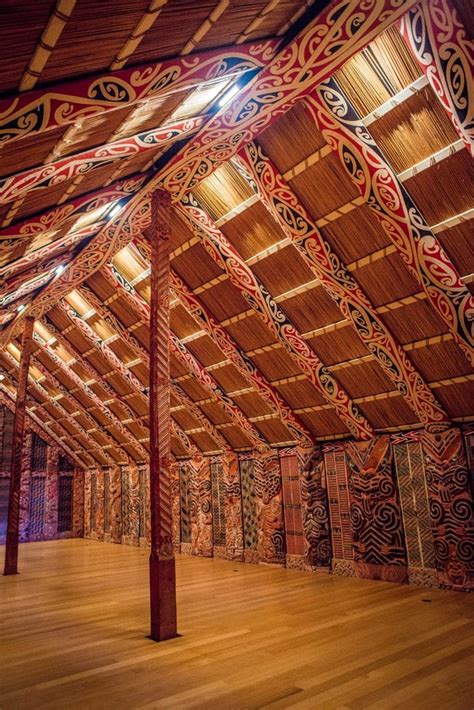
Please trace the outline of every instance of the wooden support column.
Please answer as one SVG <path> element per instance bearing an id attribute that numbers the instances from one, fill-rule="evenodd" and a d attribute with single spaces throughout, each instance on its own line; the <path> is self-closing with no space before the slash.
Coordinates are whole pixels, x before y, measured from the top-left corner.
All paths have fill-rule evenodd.
<path id="1" fill-rule="evenodd" d="M 156 641 L 177 637 L 175 564 L 172 541 L 171 486 L 170 473 L 170 392 L 169 333 L 170 254 L 169 250 L 171 201 L 168 193 L 159 189 L 152 195 L 152 225 L 150 230 L 151 252 L 150 376 L 150 482 L 151 528 L 150 580 L 151 638 Z"/>
<path id="2" fill-rule="evenodd" d="M 5 556 L 4 575 L 18 574 L 18 545 L 20 501 L 21 468 L 24 433 L 26 398 L 26 393 L 34 323 L 34 318 L 26 317 L 24 324 L 21 359 L 15 410 L 12 448 L 11 471 Z"/>

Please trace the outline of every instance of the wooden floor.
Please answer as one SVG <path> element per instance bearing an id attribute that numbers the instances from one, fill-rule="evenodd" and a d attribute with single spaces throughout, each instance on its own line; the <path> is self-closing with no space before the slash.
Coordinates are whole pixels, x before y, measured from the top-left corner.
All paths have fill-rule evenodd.
<path id="1" fill-rule="evenodd" d="M 148 626 L 147 550 L 83 540 L 22 544 L 20 551 L 21 575 L 1 578 L 0 699 L 1 710 L 29 708 L 112 708 L 223 708 L 362 708 L 471 709 L 474 705 L 474 595 L 425 590 L 405 586 L 205 559 L 181 557 L 177 560 L 179 627 L 182 637 L 158 645 L 146 638 Z"/>

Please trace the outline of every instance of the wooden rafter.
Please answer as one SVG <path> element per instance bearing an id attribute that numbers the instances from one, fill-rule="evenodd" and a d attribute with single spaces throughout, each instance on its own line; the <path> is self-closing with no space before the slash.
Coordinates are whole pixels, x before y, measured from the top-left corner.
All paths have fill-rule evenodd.
<path id="1" fill-rule="evenodd" d="M 199 236 L 206 251 L 220 268 L 227 272 L 231 281 L 265 324 L 283 344 L 288 353 L 294 360 L 329 404 L 333 406 L 338 416 L 354 437 L 365 439 L 369 438 L 374 434 L 371 425 L 352 402 L 350 397 L 331 374 L 271 296 L 265 287 L 258 280 L 235 249 L 203 210 L 193 195 L 189 192 L 179 205 L 181 212 L 194 233 Z"/>
<path id="2" fill-rule="evenodd" d="M 146 98 L 155 98 L 194 87 L 211 79 L 236 77 L 247 71 L 261 68 L 274 54 L 279 41 L 271 40 L 222 50 L 218 49 L 194 54 L 192 59 L 181 57 L 136 66 L 83 79 L 60 83 L 54 86 L 9 97 L 0 100 L 0 143 L 48 130 L 109 110 L 134 104 Z"/>
<path id="3" fill-rule="evenodd" d="M 88 460 L 93 461 L 88 455 L 86 451 L 79 446 L 78 450 L 74 451 L 65 443 L 64 439 L 69 438 L 64 430 L 63 437 L 59 437 L 52 431 L 48 427 L 51 423 L 49 419 L 42 420 L 36 416 L 34 412 L 27 405 L 26 416 L 28 421 L 28 425 L 33 431 L 50 445 L 59 447 L 67 457 L 73 461 L 82 469 L 85 469 L 90 465 L 84 462 Z M 14 412 L 15 398 L 13 394 L 0 385 L 0 404 Z M 79 457 L 83 455 L 84 461 Z"/>
<path id="4" fill-rule="evenodd" d="M 170 350 L 193 376 L 215 400 L 219 402 L 225 412 L 242 432 L 253 441 L 257 447 L 265 447 L 269 444 L 256 428 L 249 423 L 248 419 L 216 381 L 178 338 L 170 331 Z M 150 306 L 122 276 L 119 280 L 115 281 L 115 288 L 120 288 L 120 293 L 141 321 L 148 324 L 150 315 Z M 115 316 L 101 304 L 100 300 L 89 288 L 82 286 L 77 289 L 94 307 L 99 314 L 115 329 L 118 325 Z M 130 344 L 138 355 L 144 359 L 145 364 L 149 367 L 149 356 L 139 345 L 134 337 L 129 335 L 130 328 L 127 332 L 130 340 Z M 111 273 L 106 266 L 100 273 L 107 271 Z M 146 319 L 141 318 L 146 314 Z"/>
<path id="5" fill-rule="evenodd" d="M 330 146 L 337 152 L 348 175 L 357 187 L 384 230 L 396 247 L 408 269 L 425 291 L 431 304 L 446 323 L 460 348 L 470 363 L 474 364 L 474 353 L 470 322 L 474 306 L 474 299 L 461 279 L 454 265 L 418 210 L 405 187 L 401 184 L 347 97 L 342 91 L 335 80 L 331 79 L 319 87 L 306 101 L 316 124 Z"/>
<path id="6" fill-rule="evenodd" d="M 181 303 L 210 337 L 217 346 L 237 369 L 241 375 L 255 387 L 258 393 L 272 410 L 282 421 L 297 441 L 305 442 L 312 441 L 312 436 L 303 423 L 296 417 L 291 409 L 281 396 L 271 385 L 246 354 L 198 298 L 195 294 L 173 270 L 171 270 L 171 288 Z M 142 247 L 145 258 L 149 260 L 149 244 L 142 238 L 138 237 L 135 242 L 138 248 Z M 112 271 L 112 276 L 116 279 L 118 274 Z"/>
<path id="7" fill-rule="evenodd" d="M 448 425 L 450 420 L 440 403 L 436 399 L 393 335 L 387 328 L 359 284 L 321 234 L 311 216 L 298 199 L 289 185 L 256 143 L 250 143 L 238 156 L 239 163 L 248 181 L 260 196 L 264 205 L 296 248 L 306 264 L 318 279 L 331 298 L 336 302 L 342 314 L 352 325 L 360 338 L 374 356 L 386 375 L 395 385 L 422 423 L 429 425 Z"/>

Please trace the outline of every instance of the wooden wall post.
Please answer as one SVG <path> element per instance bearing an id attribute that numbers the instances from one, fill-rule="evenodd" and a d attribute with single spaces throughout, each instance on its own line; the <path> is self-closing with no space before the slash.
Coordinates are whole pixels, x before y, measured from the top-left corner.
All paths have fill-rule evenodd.
<path id="1" fill-rule="evenodd" d="M 150 466 L 151 537 L 150 578 L 151 638 L 156 641 L 177 637 L 175 564 L 172 541 L 171 487 L 170 472 L 170 386 L 169 363 L 169 301 L 170 255 L 169 250 L 171 201 L 167 191 L 159 190 L 152 195 L 152 225 L 150 230 L 151 252 L 151 303 L 150 326 Z"/>
<path id="2" fill-rule="evenodd" d="M 20 502 L 21 465 L 24 435 L 27 384 L 32 342 L 32 337 L 34 325 L 34 318 L 26 317 L 24 324 L 22 347 L 14 420 L 12 450 L 10 487 L 9 492 L 8 517 L 5 553 L 4 575 L 18 574 L 18 546 Z"/>

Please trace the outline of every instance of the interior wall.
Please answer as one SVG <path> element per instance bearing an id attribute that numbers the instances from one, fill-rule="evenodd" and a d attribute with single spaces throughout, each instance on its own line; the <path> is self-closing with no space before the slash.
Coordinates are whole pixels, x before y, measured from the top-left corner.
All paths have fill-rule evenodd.
<path id="1" fill-rule="evenodd" d="M 171 464 L 174 550 L 187 554 L 332 573 L 342 575 L 466 591 L 474 588 L 472 497 L 472 474 L 469 470 L 473 432 L 453 427 L 437 435 L 421 431 L 379 436 L 368 442 L 337 442 L 305 448 L 299 447 L 182 460 Z M 144 466 L 131 465 L 88 472 L 85 476 L 85 536 L 98 539 L 146 547 L 149 537 L 148 495 L 150 471 Z"/>
<path id="2" fill-rule="evenodd" d="M 82 478 L 83 472 L 76 469 L 66 456 L 60 451 L 59 447 L 45 440 L 35 431 L 26 427 L 23 454 L 20 501 L 20 520 L 19 537 L 22 542 L 28 541 L 54 539 L 66 537 L 81 536 L 83 532 L 84 487 Z M 9 408 L 0 406 L 0 542 L 4 543 L 6 535 L 13 429 L 13 413 Z"/>

